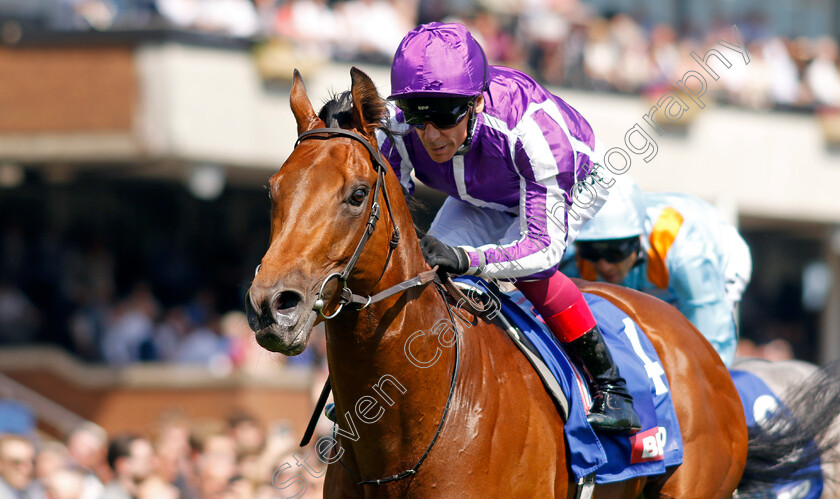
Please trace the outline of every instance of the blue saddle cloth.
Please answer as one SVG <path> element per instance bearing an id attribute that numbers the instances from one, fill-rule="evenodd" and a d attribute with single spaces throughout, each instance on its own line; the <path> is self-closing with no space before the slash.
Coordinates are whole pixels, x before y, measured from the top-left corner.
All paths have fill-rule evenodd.
<path id="1" fill-rule="evenodd" d="M 753 427 L 768 416 L 777 410 L 787 410 L 778 397 L 760 378 L 749 372 L 735 369 L 729 370 L 742 402 L 748 427 Z M 772 497 L 798 499 L 819 499 L 823 489 L 823 481 L 819 457 L 803 472 L 817 477 L 802 480 L 780 483 L 773 487 L 776 494 Z"/>
<path id="2" fill-rule="evenodd" d="M 656 353 L 649 340 L 626 314 L 606 300 L 594 295 L 584 294 L 634 399 L 634 406 L 641 419 L 642 431 L 632 436 L 594 432 L 586 420 L 587 411 L 591 402 L 586 384 L 552 334 L 530 304 L 519 291 L 510 294 L 498 296 L 502 312 L 512 324 L 519 328 L 537 350 L 569 399 L 569 415 L 565 427 L 571 469 L 577 480 L 596 472 L 596 483 L 611 483 L 636 477 L 663 474 L 667 467 L 682 464 L 683 445 L 678 422 L 671 399 L 669 385 Z M 489 291 L 484 282 L 466 277 L 469 282 Z"/>

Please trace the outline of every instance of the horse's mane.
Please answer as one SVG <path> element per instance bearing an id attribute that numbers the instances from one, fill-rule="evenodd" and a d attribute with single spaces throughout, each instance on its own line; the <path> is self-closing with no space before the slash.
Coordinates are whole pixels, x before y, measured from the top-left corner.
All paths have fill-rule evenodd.
<path id="1" fill-rule="evenodd" d="M 339 93 L 333 93 L 319 111 L 318 116 L 324 122 L 326 127 L 339 128 L 353 128 L 353 109 L 354 105 L 351 91 L 344 91 Z M 401 135 L 389 126 L 388 111 L 385 100 L 377 95 L 372 98 L 363 99 L 367 104 L 362 113 L 370 128 L 369 133 L 379 130 L 394 143 L 395 135 Z M 429 212 L 429 208 L 425 203 L 412 195 L 403 186 L 402 191 L 413 217 L 419 211 Z M 426 234 L 415 225 L 419 238 Z"/>

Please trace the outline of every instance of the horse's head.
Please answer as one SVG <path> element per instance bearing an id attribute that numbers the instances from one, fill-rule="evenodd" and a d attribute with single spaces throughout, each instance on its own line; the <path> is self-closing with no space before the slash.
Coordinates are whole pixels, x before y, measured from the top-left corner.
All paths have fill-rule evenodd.
<path id="1" fill-rule="evenodd" d="M 376 191 L 379 165 L 373 160 L 377 146 L 374 133 L 386 114 L 385 102 L 379 95 L 371 79 L 358 69 L 352 68 L 352 90 L 334 98 L 316 115 L 304 88 L 300 75 L 296 70 L 291 95 L 291 107 L 300 134 L 299 143 L 278 172 L 270 178 L 271 218 L 270 245 L 262 260 L 246 299 L 249 321 L 259 344 L 266 349 L 292 355 L 300 354 L 307 344 L 311 330 L 320 317 L 317 309 L 336 310 L 339 281 L 346 276 L 348 287 L 369 292 L 380 280 L 389 255 L 389 243 L 395 223 L 385 213 L 355 261 L 351 261 L 368 224 L 374 199 L 382 206 L 384 193 Z M 325 127 L 351 129 L 357 133 L 356 139 L 342 135 L 317 133 L 302 140 L 306 132 Z M 389 178 L 391 189 L 400 187 L 394 178 Z M 369 141 L 372 151 L 367 148 L 364 141 Z"/>

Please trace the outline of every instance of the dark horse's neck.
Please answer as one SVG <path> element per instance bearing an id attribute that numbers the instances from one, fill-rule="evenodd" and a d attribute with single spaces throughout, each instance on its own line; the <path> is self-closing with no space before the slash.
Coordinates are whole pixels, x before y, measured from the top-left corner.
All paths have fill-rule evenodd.
<path id="1" fill-rule="evenodd" d="M 456 350 L 452 343 L 453 335 L 442 331 L 450 322 L 445 302 L 433 282 L 421 288 L 403 292 L 359 312 L 346 311 L 327 323 L 327 347 L 330 372 L 340 431 L 339 445 L 345 452 L 341 462 L 364 479 L 377 479 L 405 471 L 416 464 L 436 433 L 449 394 Z M 415 276 L 428 269 L 423 260 L 405 201 L 400 195 L 394 202 L 394 216 L 403 236 L 374 292 L 380 291 Z M 392 192 L 400 187 L 394 178 L 389 178 L 388 189 Z M 391 230 L 387 226 L 376 230 Z"/>

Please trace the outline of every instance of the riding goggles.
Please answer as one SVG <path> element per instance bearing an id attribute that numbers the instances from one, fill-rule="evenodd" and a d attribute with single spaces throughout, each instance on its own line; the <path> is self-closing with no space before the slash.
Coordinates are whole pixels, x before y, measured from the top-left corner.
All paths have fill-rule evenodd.
<path id="1" fill-rule="evenodd" d="M 629 238 L 611 240 L 589 241 L 579 241 L 575 242 L 577 253 L 582 259 L 594 262 L 596 262 L 602 259 L 611 264 L 616 264 L 639 252 L 641 248 L 640 238 L 637 235 Z"/>
<path id="2" fill-rule="evenodd" d="M 397 106 L 402 110 L 406 123 L 418 129 L 425 129 L 427 123 L 432 123 L 437 129 L 447 129 L 456 126 L 468 115 L 475 102 L 475 98 L 437 97 L 435 98 L 423 98 L 401 99 L 396 100 Z"/>

